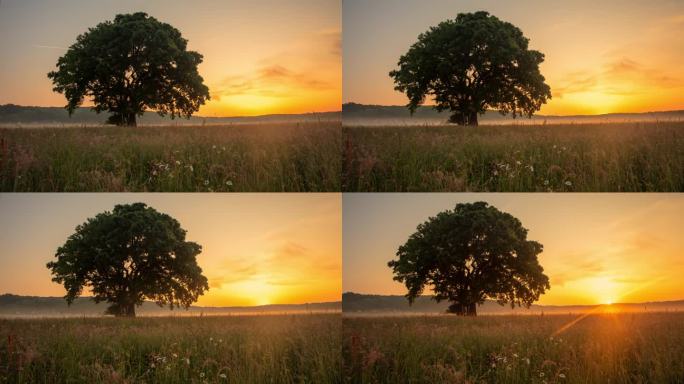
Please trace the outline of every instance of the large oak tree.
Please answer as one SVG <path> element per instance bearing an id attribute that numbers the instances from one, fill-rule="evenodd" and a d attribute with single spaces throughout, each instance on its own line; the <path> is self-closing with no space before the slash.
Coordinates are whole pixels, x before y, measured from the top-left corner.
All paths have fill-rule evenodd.
<path id="1" fill-rule="evenodd" d="M 447 210 L 419 225 L 416 232 L 397 251 L 397 259 L 388 262 L 394 273 L 394 280 L 404 283 L 408 291 L 406 296 L 411 304 L 427 287 L 433 290 L 435 300 L 451 302 L 448 312 L 460 315 L 476 316 L 478 305 L 491 298 L 502 305 L 508 304 L 528 307 L 550 288 L 548 277 L 544 273 L 537 257 L 543 250 L 542 244 L 527 239 L 527 231 L 518 219 L 483 202 L 468 204 L 457 204 L 454 210 Z"/>
<path id="2" fill-rule="evenodd" d="M 489 109 L 495 109 L 504 114 L 511 113 L 513 117 L 524 115 L 530 117 L 551 97 L 550 87 L 546 84 L 539 68 L 545 56 L 537 51 L 528 49 L 528 40 L 519 28 L 482 11 L 473 13 L 462 13 L 452 20 L 447 20 L 419 35 L 418 40 L 399 60 L 397 69 L 389 72 L 395 83 L 395 89 L 406 94 L 409 100 L 408 107 L 412 113 L 430 97 L 434 99 L 434 108 L 439 111 L 451 110 L 450 122 L 462 125 L 478 125 L 478 115 Z"/>
<path id="3" fill-rule="evenodd" d="M 68 103 L 66 107 L 70 114 L 88 98 L 94 103 L 93 109 L 97 112 L 107 111 L 111 113 L 107 123 L 119 125 L 136 126 L 136 116 L 141 116 L 148 109 L 154 110 L 162 116 L 179 117 L 190 117 L 210 96 L 197 67 L 202 61 L 202 54 L 187 50 L 187 41 L 176 28 L 143 13 L 117 15 L 114 20 L 101 23 L 78 36 L 76 41 L 57 62 L 57 70 L 48 74 L 54 85 L 54 91 L 65 94 Z"/>
<path id="4" fill-rule="evenodd" d="M 154 301 L 161 306 L 168 304 L 170 308 L 179 307 L 187 308 L 209 289 L 207 280 L 195 258 L 201 251 L 201 245 L 185 240 L 186 232 L 175 219 L 141 203 L 127 205 L 116 205 L 112 211 L 101 213 L 79 225 L 63 246 L 59 247 L 55 256 L 57 260 L 47 264 L 53 275 L 53 281 L 64 285 L 67 292 L 65 298 L 70 305 L 81 294 L 85 286 L 90 288 L 96 302 L 110 302 L 107 313 L 117 316 L 135 317 L 135 307 L 142 304 L 146 299 Z"/>

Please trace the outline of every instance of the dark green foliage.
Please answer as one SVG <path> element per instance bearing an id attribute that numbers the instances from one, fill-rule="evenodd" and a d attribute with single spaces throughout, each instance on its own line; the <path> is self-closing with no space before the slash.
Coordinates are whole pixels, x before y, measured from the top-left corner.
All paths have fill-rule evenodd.
<path id="1" fill-rule="evenodd" d="M 92 99 L 95 112 L 111 111 L 108 122 L 117 125 L 136 125 L 136 117 L 142 115 L 146 109 L 153 109 L 163 116 L 168 114 L 172 117 L 190 117 L 209 97 L 209 92 L 196 68 L 202 61 L 202 54 L 186 50 L 187 42 L 175 28 L 143 13 L 116 15 L 114 21 L 106 21 L 78 36 L 77 40 L 57 62 L 57 71 L 50 72 L 48 76 L 54 83 L 54 91 L 65 94 L 68 102 L 66 107 L 71 114 L 87 97 Z"/>
<path id="2" fill-rule="evenodd" d="M 528 307 L 550 287 L 548 278 L 538 262 L 537 255 L 542 252 L 543 246 L 537 242 L 527 240 L 527 232 L 518 219 L 483 202 L 468 204 L 457 204 L 455 209 L 442 212 L 419 225 L 416 232 L 397 251 L 398 260 L 393 260 L 388 263 L 395 275 L 394 280 L 404 283 L 409 291 L 406 296 L 410 303 L 422 293 L 426 286 L 432 287 L 436 301 L 448 300 L 452 303 L 447 311 L 461 315 L 476 315 L 476 304 L 482 304 L 487 299 L 494 299 L 500 304 L 510 303 L 512 307 L 516 305 Z"/>
<path id="3" fill-rule="evenodd" d="M 528 49 L 528 41 L 520 29 L 485 12 L 460 13 L 454 20 L 447 20 L 421 34 L 406 54 L 400 57 L 398 64 L 399 68 L 389 73 L 396 85 L 395 89 L 406 94 L 409 99 L 408 107 L 412 113 L 429 96 L 434 97 L 435 107 L 438 111 L 448 110 L 453 112 L 449 122 L 461 125 L 477 125 L 478 115 L 489 109 L 499 110 L 503 114 L 510 113 L 514 116 L 530 116 L 542 106 L 551 96 L 550 90 L 539 70 L 539 65 L 544 59 L 544 55 L 537 51 Z"/>
<path id="4" fill-rule="evenodd" d="M 186 232 L 175 219 L 141 203 L 126 205 L 116 205 L 113 211 L 99 214 L 77 227 L 76 231 L 56 253 L 57 260 L 47 264 L 53 275 L 53 281 L 64 285 L 67 292 L 65 298 L 69 304 L 81 294 L 85 286 L 91 287 L 95 302 L 105 301 L 111 304 L 106 313 L 118 316 L 135 316 L 135 306 L 141 305 L 147 299 L 154 301 L 161 306 L 167 304 L 171 307 L 189 307 L 208 288 L 208 283 L 196 261 L 196 257 L 201 251 L 201 246 L 193 242 L 184 241 Z"/>

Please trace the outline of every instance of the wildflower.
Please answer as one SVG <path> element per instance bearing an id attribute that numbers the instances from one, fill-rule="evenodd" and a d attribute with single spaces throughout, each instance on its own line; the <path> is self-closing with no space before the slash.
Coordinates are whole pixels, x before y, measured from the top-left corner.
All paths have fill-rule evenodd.
<path id="1" fill-rule="evenodd" d="M 176 165 L 180 165 L 182 163 L 178 160 L 175 161 Z"/>
<path id="2" fill-rule="evenodd" d="M 566 378 L 565 374 L 561 373 L 557 376 L 559 376 L 559 378 L 564 379 Z"/>
<path id="3" fill-rule="evenodd" d="M 194 168 L 192 164 L 191 166 L 190 164 L 189 169 L 191 172 L 194 172 Z"/>
<path id="4" fill-rule="evenodd" d="M 513 356 L 514 358 L 518 358 L 518 357 L 517 353 L 514 353 Z"/>
<path id="5" fill-rule="evenodd" d="M 544 372 L 540 372 L 539 375 L 540 378 L 543 378 L 544 376 Z"/>
<path id="6" fill-rule="evenodd" d="M 200 372 L 200 378 L 204 378 L 205 377 L 205 373 L 204 372 Z"/>
<path id="7" fill-rule="evenodd" d="M 221 373 L 220 375 L 219 373 L 219 377 L 222 379 L 227 379 L 227 375 L 225 373 Z"/>
<path id="8" fill-rule="evenodd" d="M 521 161 L 517 160 L 519 161 L 516 161 L 517 166 L 518 165 L 521 165 Z"/>
<path id="9" fill-rule="evenodd" d="M 572 186 L 572 182 L 569 180 L 567 181 L 565 181 L 565 185 L 568 186 Z"/>
<path id="10" fill-rule="evenodd" d="M 498 175 L 498 171 L 496 170 L 494 170 L 493 173 L 494 176 Z"/>
<path id="11" fill-rule="evenodd" d="M 224 183 L 228 186 L 233 186 L 233 182 L 230 180 L 229 180 Z"/>
<path id="12" fill-rule="evenodd" d="M 189 358 L 185 358 L 185 361 L 186 365 L 190 365 L 190 359 Z"/>
<path id="13" fill-rule="evenodd" d="M 204 185 L 207 186 L 208 186 L 210 182 L 209 181 L 207 178 L 204 182 Z"/>
<path id="14" fill-rule="evenodd" d="M 534 168 L 533 165 L 529 165 L 528 168 L 531 172 L 534 172 Z"/>
<path id="15" fill-rule="evenodd" d="M 525 358 L 523 359 L 527 365 L 530 365 L 530 360 L 529 358 Z"/>
<path id="16" fill-rule="evenodd" d="M 175 353 L 172 354 L 173 358 L 177 358 L 179 356 Z"/>
<path id="17" fill-rule="evenodd" d="M 549 184 L 549 180 L 547 179 L 545 180 L 544 180 L 543 184 L 546 186 L 550 185 Z"/>
<path id="18" fill-rule="evenodd" d="M 491 366 L 492 368 L 496 368 L 496 363 L 492 362 Z"/>
<path id="19" fill-rule="evenodd" d="M 152 368 L 156 368 L 154 367 L 156 366 L 154 362 L 152 362 L 151 364 L 150 362 L 150 367 Z"/>

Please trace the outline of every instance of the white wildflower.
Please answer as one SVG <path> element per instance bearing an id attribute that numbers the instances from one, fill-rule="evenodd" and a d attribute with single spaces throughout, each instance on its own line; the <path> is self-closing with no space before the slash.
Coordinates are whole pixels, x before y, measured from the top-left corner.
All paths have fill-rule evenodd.
<path id="1" fill-rule="evenodd" d="M 220 375 L 219 373 L 219 377 L 222 379 L 227 379 L 227 375 L 225 373 L 221 373 Z"/>
<path id="2" fill-rule="evenodd" d="M 560 377 L 558 378 L 565 379 L 566 377 L 566 375 L 562 373 L 561 372 L 558 376 Z"/>
<path id="3" fill-rule="evenodd" d="M 565 181 L 565 185 L 568 186 L 572 186 L 572 182 L 569 180 L 567 181 Z"/>

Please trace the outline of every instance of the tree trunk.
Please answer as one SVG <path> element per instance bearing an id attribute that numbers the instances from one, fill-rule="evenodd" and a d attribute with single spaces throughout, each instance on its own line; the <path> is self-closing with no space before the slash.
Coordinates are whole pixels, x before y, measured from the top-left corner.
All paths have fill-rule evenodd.
<path id="1" fill-rule="evenodd" d="M 120 308 L 121 310 L 118 316 L 116 317 L 134 317 L 136 316 L 135 309 L 135 304 L 133 303 L 122 303 Z"/>
<path id="2" fill-rule="evenodd" d="M 476 303 L 471 303 L 466 306 L 465 305 L 466 311 L 465 316 L 477 316 L 477 307 Z"/>
<path id="3" fill-rule="evenodd" d="M 468 121 L 468 125 L 471 126 L 478 126 L 478 116 L 477 112 L 471 112 L 469 115 Z"/>
<path id="4" fill-rule="evenodd" d="M 130 127 L 136 127 L 137 125 L 136 118 L 136 114 L 134 113 L 128 113 L 125 120 L 126 120 L 126 125 Z"/>
<path id="5" fill-rule="evenodd" d="M 460 125 L 474 126 L 478 126 L 478 112 L 456 112 L 451 115 L 449 119 L 449 123 Z"/>
<path id="6" fill-rule="evenodd" d="M 458 316 L 477 316 L 477 304 L 475 303 L 464 304 L 460 303 L 452 303 L 447 310 L 447 313 L 452 313 Z"/>

